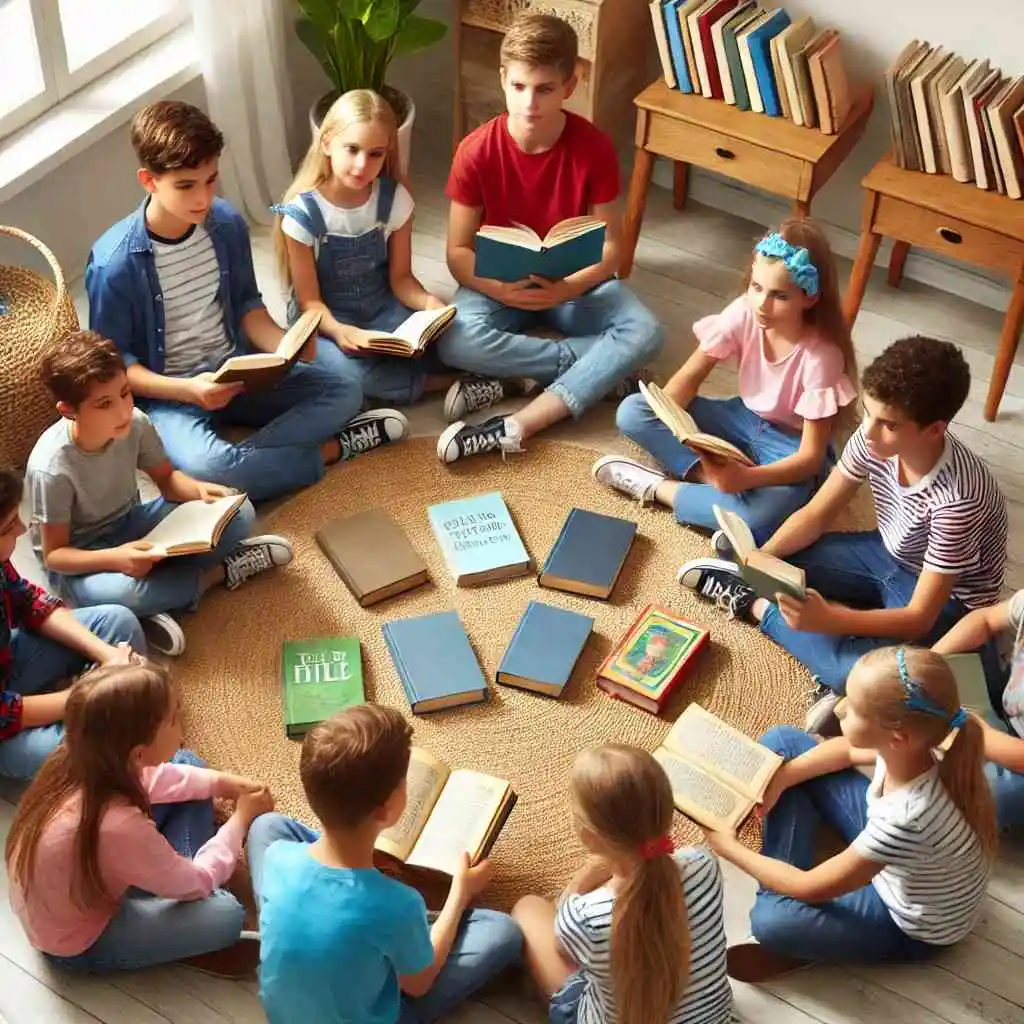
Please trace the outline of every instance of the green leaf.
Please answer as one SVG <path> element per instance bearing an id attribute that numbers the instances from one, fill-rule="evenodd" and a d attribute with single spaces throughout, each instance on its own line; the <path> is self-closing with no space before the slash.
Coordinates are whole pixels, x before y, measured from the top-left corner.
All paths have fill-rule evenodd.
<path id="1" fill-rule="evenodd" d="M 330 79 L 334 82 L 334 67 L 327 39 L 308 18 L 303 16 L 296 21 L 295 28 L 297 36 L 324 69 Z"/>
<path id="2" fill-rule="evenodd" d="M 324 38 L 331 32 L 338 17 L 338 4 L 331 0 L 298 0 L 297 5 L 302 15 Z"/>
<path id="3" fill-rule="evenodd" d="M 399 0 L 371 0 L 365 11 L 361 20 L 370 39 L 377 43 L 387 41 L 394 36 L 399 27 Z"/>
<path id="4" fill-rule="evenodd" d="M 394 46 L 394 55 L 398 56 L 410 54 L 434 45 L 442 39 L 447 31 L 447 25 L 439 20 L 410 15 L 400 27 L 395 37 Z"/>

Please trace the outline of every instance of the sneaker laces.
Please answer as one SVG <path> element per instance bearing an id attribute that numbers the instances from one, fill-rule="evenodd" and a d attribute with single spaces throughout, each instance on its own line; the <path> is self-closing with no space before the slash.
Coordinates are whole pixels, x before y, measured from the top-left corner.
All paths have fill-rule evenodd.
<path id="1" fill-rule="evenodd" d="M 719 610 L 725 613 L 728 619 L 733 620 L 737 617 L 737 611 L 739 603 L 743 595 L 737 588 L 721 582 L 709 573 L 701 585 L 700 590 L 701 595 L 715 603 Z"/>
<path id="2" fill-rule="evenodd" d="M 342 448 L 342 459 L 346 459 L 383 445 L 381 422 L 377 420 L 371 420 L 364 424 L 344 429 L 339 433 L 338 438 Z"/>
<path id="3" fill-rule="evenodd" d="M 628 470 L 618 471 L 613 470 L 611 471 L 612 485 L 617 489 L 638 501 L 642 509 L 646 507 L 648 503 L 654 500 L 656 486 L 649 484 L 645 484 L 631 476 Z"/>
<path id="4" fill-rule="evenodd" d="M 467 412 L 473 412 L 490 406 L 504 397 L 504 389 L 501 381 L 492 379 L 479 378 L 464 380 L 461 384 L 461 390 Z"/>
<path id="5" fill-rule="evenodd" d="M 227 589 L 233 590 L 250 578 L 276 566 L 268 544 L 260 544 L 245 547 L 230 555 L 225 561 L 225 584 Z"/>

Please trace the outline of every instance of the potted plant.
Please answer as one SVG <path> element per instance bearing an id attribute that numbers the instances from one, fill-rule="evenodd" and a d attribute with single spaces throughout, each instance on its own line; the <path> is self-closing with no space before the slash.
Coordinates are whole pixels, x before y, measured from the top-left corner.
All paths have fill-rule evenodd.
<path id="1" fill-rule="evenodd" d="M 388 69 L 394 58 L 424 49 L 438 42 L 448 29 L 443 22 L 414 14 L 421 0 L 295 0 L 299 13 L 296 25 L 296 34 L 324 69 L 333 89 L 313 104 L 310 113 L 311 127 L 316 130 L 328 108 L 339 95 L 353 89 L 368 88 L 384 96 L 394 108 L 399 126 L 398 136 L 401 170 L 407 171 L 415 109 L 412 98 L 386 83 Z"/>

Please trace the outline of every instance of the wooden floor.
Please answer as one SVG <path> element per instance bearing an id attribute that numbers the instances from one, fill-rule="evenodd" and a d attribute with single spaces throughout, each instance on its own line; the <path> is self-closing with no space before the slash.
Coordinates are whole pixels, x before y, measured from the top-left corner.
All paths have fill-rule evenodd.
<path id="1" fill-rule="evenodd" d="M 867 1024 L 885 1020 L 905 1024 L 1020 1024 L 1024 1019 L 1024 845 L 1007 845 L 1000 858 L 979 928 L 972 937 L 928 966 L 862 969 L 818 968 L 766 987 L 735 985 L 736 1010 L 742 1021 L 760 1024 Z M 76 1024 L 98 1021 L 120 1024 L 252 1024 L 264 1020 L 254 984 L 221 982 L 182 968 L 166 968 L 101 979 L 73 977 L 50 970 L 28 944 L 7 903 L 5 877 L 0 879 L 0 1018 L 12 1024 Z M 957 434 L 990 462 L 1000 480 L 1010 506 L 1010 561 L 1007 585 L 1024 586 L 1024 468 L 1024 367 L 1014 367 L 998 423 L 985 424 L 981 411 L 1001 319 L 1000 314 L 908 282 L 898 292 L 885 287 L 880 273 L 872 282 L 855 330 L 859 358 L 866 363 L 898 336 L 918 332 L 939 335 L 962 345 L 974 375 L 973 393 L 954 426 Z M 683 214 L 673 213 L 668 194 L 656 189 L 650 200 L 631 284 L 664 322 L 669 340 L 657 370 L 666 376 L 693 347 L 690 325 L 697 317 L 720 309 L 734 295 L 760 227 L 719 212 L 694 206 Z M 419 203 L 414 241 L 416 271 L 427 286 L 448 296 L 454 286 L 444 263 L 445 208 L 439 159 L 433 168 L 419 140 L 413 186 Z M 502 979 L 448 1021 L 452 1024 L 540 1024 L 548 1018 L 518 974 Z M 575 424 L 558 427 L 558 436 L 595 448 L 616 447 L 611 407 L 606 404 Z M 737 942 L 747 937 L 747 915 L 753 894 L 753 881 L 727 865 L 728 937 Z M 257 270 L 272 308 L 281 311 L 273 292 L 272 258 L 266 237 L 256 236 Z M 439 402 L 421 404 L 409 416 L 417 433 L 436 433 L 442 424 Z M 734 393 L 734 377 L 716 370 L 708 392 Z M 6 836 L 13 811 L 11 802 L 0 800 L 0 839 Z"/>

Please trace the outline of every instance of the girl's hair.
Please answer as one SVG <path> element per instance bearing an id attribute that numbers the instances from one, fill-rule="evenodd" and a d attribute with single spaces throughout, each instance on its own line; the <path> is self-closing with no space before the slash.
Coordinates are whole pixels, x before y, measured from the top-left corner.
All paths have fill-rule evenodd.
<path id="1" fill-rule="evenodd" d="M 682 881 L 674 859 L 664 854 L 645 859 L 640 847 L 670 832 L 674 809 L 670 784 L 663 769 L 649 752 L 622 745 L 608 745 L 581 752 L 574 765 L 570 779 L 576 823 L 593 833 L 615 858 L 630 861 L 636 866 L 614 900 L 611 939 L 611 977 L 619 1024 L 645 1024 L 667 1020 L 688 984 L 691 960 L 690 931 Z"/>
<path id="2" fill-rule="evenodd" d="M 905 731 L 933 749 L 939 748 L 950 732 L 950 723 L 960 706 L 956 679 L 945 657 L 926 649 L 888 647 L 870 651 L 859 660 L 855 669 L 865 685 L 871 712 L 882 728 Z M 939 776 L 950 797 L 978 838 L 985 858 L 990 861 L 994 859 L 998 845 L 998 830 L 994 803 L 984 772 L 984 735 L 980 724 L 969 715 L 964 724 L 954 732 L 951 744 L 944 750 L 939 765 Z M 945 713 L 944 717 L 909 707 L 897 657 L 901 651 L 912 686 L 930 702 Z"/>
<path id="3" fill-rule="evenodd" d="M 122 799 L 149 815 L 151 803 L 129 758 L 134 747 L 151 743 L 172 706 L 173 692 L 168 672 L 161 667 L 145 662 L 138 664 L 99 667 L 83 675 L 70 689 L 64 714 L 65 740 L 48 758 L 20 801 L 7 839 L 5 857 L 9 871 L 23 892 L 31 885 L 37 850 L 47 827 L 74 794 L 81 793 L 81 818 L 75 837 L 70 887 L 71 899 L 82 909 L 108 907 L 112 899 L 103 882 L 98 855 L 100 824 L 110 802 Z"/>

